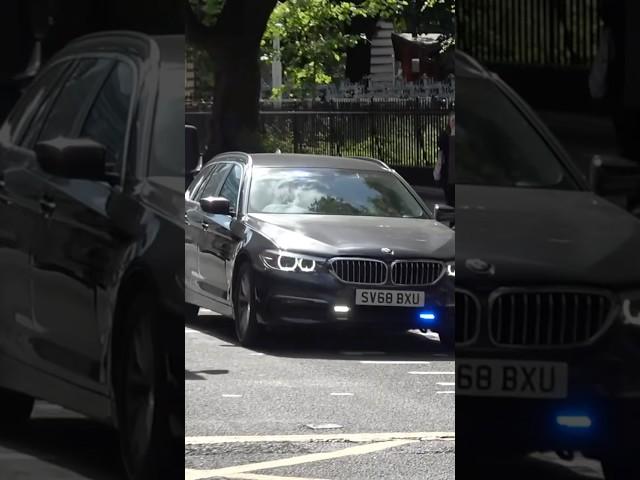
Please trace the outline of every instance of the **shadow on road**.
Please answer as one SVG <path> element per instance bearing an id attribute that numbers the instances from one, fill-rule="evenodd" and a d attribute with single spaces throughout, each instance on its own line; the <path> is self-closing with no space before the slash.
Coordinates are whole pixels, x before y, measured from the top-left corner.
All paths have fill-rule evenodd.
<path id="1" fill-rule="evenodd" d="M 306 358 L 346 360 L 386 360 L 390 361 L 415 360 L 452 361 L 453 357 L 447 353 L 438 341 L 416 332 L 409 332 L 394 334 L 366 330 L 348 331 L 335 331 L 315 329 L 295 329 L 297 330 L 270 331 L 266 332 L 263 344 L 254 351 L 274 356 L 293 358 Z M 221 316 L 201 313 L 197 320 L 188 324 L 188 326 L 222 342 L 219 346 L 226 348 L 240 348 L 235 337 L 233 321 Z"/>
<path id="2" fill-rule="evenodd" d="M 212 370 L 190 371 L 185 369 L 185 380 L 206 380 L 207 376 L 224 374 L 228 374 L 230 370 Z"/>
<path id="3" fill-rule="evenodd" d="M 32 462 L 25 457 L 20 460 L 19 469 L 21 473 L 19 478 L 27 480 L 43 478 L 43 461 L 69 472 L 69 478 L 76 478 L 72 473 L 77 474 L 81 478 L 96 480 L 114 480 L 124 478 L 124 472 L 120 463 L 119 444 L 116 433 L 111 429 L 97 422 L 79 417 L 77 418 L 34 418 L 21 432 L 0 435 L 0 450 L 8 449 L 17 453 L 16 457 L 27 456 L 35 458 Z M 0 464 L 0 478 L 16 478 L 9 461 Z"/>

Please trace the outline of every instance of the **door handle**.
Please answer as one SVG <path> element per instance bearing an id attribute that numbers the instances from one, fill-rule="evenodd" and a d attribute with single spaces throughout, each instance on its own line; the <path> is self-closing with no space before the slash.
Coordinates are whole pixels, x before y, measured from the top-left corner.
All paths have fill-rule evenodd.
<path id="1" fill-rule="evenodd" d="M 209 224 L 205 222 L 202 222 L 201 225 L 203 230 L 206 231 L 208 230 L 209 226 Z"/>
<path id="2" fill-rule="evenodd" d="M 184 218 L 185 224 L 189 225 L 188 214 L 185 213 Z"/>
<path id="3" fill-rule="evenodd" d="M 48 214 L 52 213 L 55 210 L 56 206 L 55 202 L 52 201 L 46 198 L 41 198 L 40 201 L 41 209 L 43 213 Z"/>

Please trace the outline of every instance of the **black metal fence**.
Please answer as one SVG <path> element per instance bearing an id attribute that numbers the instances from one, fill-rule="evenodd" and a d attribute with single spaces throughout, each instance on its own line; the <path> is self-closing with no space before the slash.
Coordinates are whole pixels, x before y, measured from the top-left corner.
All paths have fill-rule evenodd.
<path id="1" fill-rule="evenodd" d="M 597 51 L 598 41 L 601 24 L 598 13 L 598 0 L 458 0 L 456 5 L 458 24 L 458 47 L 474 56 L 481 61 L 490 64 L 518 64 L 584 68 L 590 65 Z"/>
<path id="2" fill-rule="evenodd" d="M 597 51 L 601 27 L 598 8 L 598 0 L 457 0 L 456 11 L 458 23 L 457 48 L 467 52 L 496 72 L 531 104 L 540 109 L 562 110 L 575 112 L 589 110 L 593 107 L 588 88 L 588 72 Z"/>
<path id="3" fill-rule="evenodd" d="M 437 160 L 439 134 L 446 128 L 448 115 L 454 108 L 453 103 L 434 99 L 420 97 L 411 99 L 391 98 L 350 99 L 328 102 L 262 102 L 260 119 L 263 144 L 266 151 L 275 151 L 346 156 L 365 156 L 378 158 L 412 179 L 417 184 L 429 184 L 433 182 L 431 171 Z M 208 137 L 208 112 L 187 111 L 186 121 L 199 128 L 201 141 Z"/>
<path id="4" fill-rule="evenodd" d="M 290 110 L 264 109 L 261 113 L 261 125 L 265 149 L 273 151 L 279 149 L 284 152 L 325 154 L 343 156 L 368 156 L 378 158 L 395 167 L 426 168 L 433 167 L 437 159 L 437 143 L 439 135 L 447 125 L 448 108 L 435 107 L 425 98 L 407 100 L 394 100 L 343 102 L 334 102 L 330 105 L 315 104 L 308 110 L 296 109 Z"/>

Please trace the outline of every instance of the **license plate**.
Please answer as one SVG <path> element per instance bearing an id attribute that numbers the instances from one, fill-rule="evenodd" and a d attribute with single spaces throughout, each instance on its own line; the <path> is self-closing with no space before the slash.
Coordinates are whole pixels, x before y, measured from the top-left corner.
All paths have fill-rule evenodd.
<path id="1" fill-rule="evenodd" d="M 355 301 L 356 305 L 369 306 L 385 306 L 408 307 L 423 307 L 425 304 L 425 292 L 413 291 L 384 290 L 368 289 L 357 289 Z"/>
<path id="2" fill-rule="evenodd" d="M 531 361 L 480 360 L 456 359 L 456 394 L 473 396 L 554 399 L 567 398 L 568 373 L 567 363 Z"/>

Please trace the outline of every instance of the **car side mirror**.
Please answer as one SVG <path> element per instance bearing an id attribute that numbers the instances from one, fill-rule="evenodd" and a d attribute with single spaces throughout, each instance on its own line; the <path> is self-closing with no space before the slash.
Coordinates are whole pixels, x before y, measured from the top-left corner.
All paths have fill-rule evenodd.
<path id="1" fill-rule="evenodd" d="M 229 200 L 225 198 L 219 197 L 214 197 L 210 196 L 204 198 L 200 200 L 200 205 L 202 209 L 205 213 L 216 215 L 231 215 L 231 208 Z"/>
<path id="2" fill-rule="evenodd" d="M 47 173 L 66 178 L 105 181 L 115 184 L 119 175 L 114 171 L 110 171 L 106 159 L 106 149 L 103 145 L 87 138 L 72 139 L 61 137 L 50 140 L 39 142 L 35 145 L 34 150 L 39 165 Z"/>
<path id="3" fill-rule="evenodd" d="M 455 208 L 448 205 L 436 204 L 434 208 L 434 214 L 435 220 L 441 223 L 448 224 L 453 224 L 455 221 Z"/>
<path id="4" fill-rule="evenodd" d="M 636 163 L 624 158 L 610 155 L 597 155 L 592 158 L 589 177 L 591 188 L 597 195 L 605 197 L 610 196 L 628 197 L 640 191 L 640 164 Z"/>

